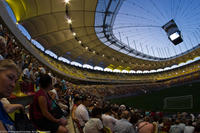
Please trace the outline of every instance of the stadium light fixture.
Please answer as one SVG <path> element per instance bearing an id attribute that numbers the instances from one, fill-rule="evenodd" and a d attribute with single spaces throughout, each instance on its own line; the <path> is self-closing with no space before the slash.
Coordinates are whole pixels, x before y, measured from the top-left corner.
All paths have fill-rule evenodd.
<path id="1" fill-rule="evenodd" d="M 170 40 L 174 41 L 175 40 L 179 38 L 181 36 L 176 32 L 174 33 L 169 36 Z"/>
<path id="2" fill-rule="evenodd" d="M 72 24 L 72 20 L 71 19 L 67 19 L 67 23 L 70 24 Z"/>
<path id="3" fill-rule="evenodd" d="M 69 4 L 70 0 L 65 0 L 65 3 L 68 4 Z"/>
<path id="4" fill-rule="evenodd" d="M 174 45 L 176 45 L 182 42 L 183 42 L 183 41 L 182 37 L 181 32 L 173 19 L 168 22 L 163 26 L 162 27 L 165 31 L 166 32 L 169 39 Z"/>

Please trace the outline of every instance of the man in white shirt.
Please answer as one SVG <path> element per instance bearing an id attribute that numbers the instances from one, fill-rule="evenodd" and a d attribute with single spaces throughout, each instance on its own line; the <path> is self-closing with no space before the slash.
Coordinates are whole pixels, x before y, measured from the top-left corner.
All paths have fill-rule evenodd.
<path id="1" fill-rule="evenodd" d="M 76 108 L 75 112 L 75 116 L 77 119 L 79 123 L 80 127 L 81 125 L 82 130 L 83 128 L 85 125 L 85 124 L 89 119 L 89 114 L 87 108 L 86 108 L 88 105 L 89 104 L 87 99 L 85 98 L 87 97 L 83 97 L 82 99 L 82 103 Z"/>
<path id="2" fill-rule="evenodd" d="M 195 129 L 193 125 L 192 127 L 192 121 L 190 119 L 187 123 L 187 124 L 184 129 L 184 133 L 193 133 Z"/>
<path id="3" fill-rule="evenodd" d="M 102 112 L 100 108 L 95 108 L 97 107 L 93 108 L 92 113 L 92 118 L 88 119 L 90 120 L 85 124 L 84 130 L 83 128 L 84 133 L 102 133 L 103 131 L 103 125 L 101 119 L 100 121 L 101 114 Z"/>
<path id="4" fill-rule="evenodd" d="M 176 120 L 174 125 L 171 125 L 169 132 L 170 133 L 182 133 L 182 129 L 179 125 L 180 121 L 178 119 Z"/>
<path id="5" fill-rule="evenodd" d="M 105 112 L 102 116 L 102 121 L 104 126 L 108 128 L 113 132 L 113 129 L 117 121 L 117 119 L 115 119 L 115 118 L 111 116 L 111 109 L 108 107 L 106 107 L 105 110 Z"/>
<path id="6" fill-rule="evenodd" d="M 123 111 L 121 116 L 122 118 L 116 122 L 115 127 L 114 125 L 113 132 L 116 133 L 135 133 L 135 131 L 132 124 L 128 121 L 130 119 L 130 115 L 129 111 Z"/>

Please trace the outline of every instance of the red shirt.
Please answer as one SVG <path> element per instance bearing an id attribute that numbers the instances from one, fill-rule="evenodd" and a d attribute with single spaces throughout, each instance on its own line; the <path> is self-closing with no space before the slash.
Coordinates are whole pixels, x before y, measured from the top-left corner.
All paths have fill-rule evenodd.
<path id="1" fill-rule="evenodd" d="M 44 96 L 46 99 L 47 103 L 47 107 L 50 112 L 51 108 L 51 100 L 47 94 L 43 89 L 41 89 L 37 92 L 36 92 L 35 96 L 34 96 L 32 108 L 33 108 L 33 119 L 40 119 L 44 118 L 44 117 L 40 108 L 38 100 L 39 98 L 39 96 Z"/>

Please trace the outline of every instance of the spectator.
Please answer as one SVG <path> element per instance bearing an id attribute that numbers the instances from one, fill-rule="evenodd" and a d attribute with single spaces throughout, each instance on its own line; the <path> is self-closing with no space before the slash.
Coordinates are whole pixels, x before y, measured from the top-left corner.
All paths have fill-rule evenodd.
<path id="1" fill-rule="evenodd" d="M 53 116 L 52 116 L 50 112 L 51 110 L 51 101 L 49 97 L 48 96 L 48 91 L 52 89 L 52 80 L 50 76 L 46 74 L 42 75 L 41 76 L 39 82 L 40 86 L 40 90 L 36 93 L 34 97 L 33 104 L 31 105 L 30 114 L 33 122 L 36 126 L 38 128 L 41 130 L 46 131 L 48 131 L 60 133 L 66 133 L 67 131 L 66 127 L 65 129 L 66 122 L 63 118 L 57 119 Z"/>
<path id="2" fill-rule="evenodd" d="M 171 125 L 169 132 L 170 133 L 182 133 L 182 129 L 179 125 L 180 121 L 177 119 L 174 124 L 175 125 Z"/>
<path id="3" fill-rule="evenodd" d="M 180 129 L 181 127 L 181 132 L 185 132 L 184 131 L 186 125 L 185 124 L 185 119 L 181 119 L 179 125 Z"/>
<path id="4" fill-rule="evenodd" d="M 17 80 L 19 71 L 15 63 L 11 60 L 0 60 L 0 98 L 7 97 L 9 97 L 13 90 L 15 86 L 15 84 Z M 14 123 L 12 122 L 8 116 L 8 115 L 4 107 L 3 106 L 2 102 L 0 102 L 0 131 L 15 131 Z"/>
<path id="5" fill-rule="evenodd" d="M 150 123 L 150 118 L 149 117 L 145 117 L 144 121 L 145 119 L 145 121 L 139 123 L 138 126 L 138 132 L 141 133 L 153 133 L 154 131 L 154 127 L 152 123 Z"/>
<path id="6" fill-rule="evenodd" d="M 54 93 L 55 93 L 56 97 L 55 95 L 55 99 L 58 104 L 63 111 L 65 111 L 69 108 L 68 107 L 67 105 L 62 103 L 62 102 L 66 102 L 64 100 L 60 99 L 59 98 L 58 92 L 59 94 L 62 90 L 62 88 L 58 83 L 54 85 L 54 89 L 50 90 Z"/>
<path id="7" fill-rule="evenodd" d="M 184 129 L 184 133 L 193 133 L 195 128 L 194 127 L 192 124 L 192 120 L 189 120 L 187 123 L 187 124 Z"/>
<path id="8" fill-rule="evenodd" d="M 135 133 L 136 132 L 133 127 L 133 125 L 129 122 L 130 116 L 130 115 L 129 111 L 123 111 L 121 115 L 121 119 L 117 121 L 113 129 L 113 132 L 116 133 Z"/>
<path id="9" fill-rule="evenodd" d="M 111 116 L 111 108 L 110 107 L 106 107 L 105 109 L 104 107 L 104 112 L 105 112 L 102 116 L 103 125 L 108 128 L 113 132 L 113 129 L 117 121 L 117 119 L 115 119 L 115 118 Z"/>
<path id="10" fill-rule="evenodd" d="M 89 119 L 85 125 L 84 130 L 83 128 L 84 133 L 102 133 L 104 132 L 103 127 L 102 121 L 100 120 L 101 114 L 102 112 L 100 108 L 94 108 L 92 111 L 92 118 Z"/>
<path id="11" fill-rule="evenodd" d="M 78 122 L 77 118 L 75 116 L 75 111 L 77 107 L 81 104 L 81 98 L 80 100 L 79 96 L 75 96 L 74 101 L 73 107 L 72 108 L 72 112 L 71 110 L 72 114 L 72 120 L 76 121 L 77 122 Z"/>
<path id="12" fill-rule="evenodd" d="M 80 105 L 76 108 L 75 113 L 75 117 L 77 118 L 78 122 L 78 123 L 80 126 L 82 130 L 83 128 L 85 125 L 85 124 L 89 119 L 89 114 L 87 108 L 86 108 L 88 105 L 89 104 L 87 98 L 86 97 L 82 97 L 82 101 Z"/>

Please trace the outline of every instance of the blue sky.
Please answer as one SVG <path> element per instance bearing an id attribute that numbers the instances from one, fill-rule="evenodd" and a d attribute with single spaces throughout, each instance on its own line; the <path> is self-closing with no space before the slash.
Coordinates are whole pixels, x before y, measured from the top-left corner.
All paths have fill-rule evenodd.
<path id="1" fill-rule="evenodd" d="M 174 56 L 184 52 L 198 45 L 200 41 L 199 34 L 200 36 L 200 7 L 199 9 L 200 4 L 200 0 L 125 0 L 121 8 L 120 9 L 118 14 L 114 23 L 113 32 L 116 37 L 127 45 L 144 53 L 154 56 L 160 57 L 162 58 Z M 171 42 L 168 38 L 165 31 L 161 27 L 172 19 L 175 21 L 182 34 L 183 42 L 175 46 Z"/>

